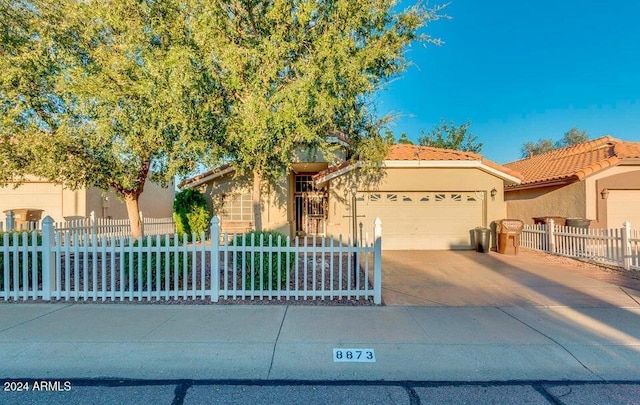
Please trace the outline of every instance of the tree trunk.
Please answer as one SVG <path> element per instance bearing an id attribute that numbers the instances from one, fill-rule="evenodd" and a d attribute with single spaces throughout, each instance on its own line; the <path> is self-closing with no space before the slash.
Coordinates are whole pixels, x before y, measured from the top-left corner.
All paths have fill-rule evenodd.
<path id="1" fill-rule="evenodd" d="M 261 178 L 258 172 L 254 172 L 253 181 L 252 204 L 254 216 L 254 229 L 258 231 L 262 231 L 262 217 L 261 212 L 262 208 L 261 199 Z"/>
<path id="2" fill-rule="evenodd" d="M 135 240 L 144 236 L 140 217 L 138 196 L 134 194 L 126 194 L 124 198 L 130 223 L 130 227 L 132 236 L 134 240 Z"/>

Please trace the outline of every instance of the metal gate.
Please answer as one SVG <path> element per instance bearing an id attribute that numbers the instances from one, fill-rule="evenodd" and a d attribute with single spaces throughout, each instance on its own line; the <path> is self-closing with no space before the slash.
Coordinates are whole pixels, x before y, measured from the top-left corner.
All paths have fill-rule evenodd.
<path id="1" fill-rule="evenodd" d="M 327 196 L 326 189 L 317 189 L 313 183 L 311 175 L 296 175 L 295 180 L 295 188 L 294 201 L 295 217 L 296 235 L 302 236 L 313 235 L 324 235 L 327 216 Z"/>

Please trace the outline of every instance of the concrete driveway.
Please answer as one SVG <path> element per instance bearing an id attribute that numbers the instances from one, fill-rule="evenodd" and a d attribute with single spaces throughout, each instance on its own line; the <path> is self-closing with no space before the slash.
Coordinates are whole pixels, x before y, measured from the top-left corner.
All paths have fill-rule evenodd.
<path id="1" fill-rule="evenodd" d="M 385 305 L 434 306 L 555 306 L 578 307 L 619 307 L 640 308 L 640 281 L 615 271 L 566 258 L 547 255 L 539 252 L 521 250 L 518 256 L 501 255 L 495 252 L 484 254 L 471 251 L 383 251 L 382 297 Z"/>

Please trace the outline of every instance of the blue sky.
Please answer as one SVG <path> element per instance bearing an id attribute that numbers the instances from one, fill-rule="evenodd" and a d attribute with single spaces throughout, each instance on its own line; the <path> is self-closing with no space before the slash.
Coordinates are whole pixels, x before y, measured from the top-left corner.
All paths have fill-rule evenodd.
<path id="1" fill-rule="evenodd" d="M 424 31 L 446 42 L 441 46 L 413 44 L 406 55 L 413 65 L 377 95 L 378 114 L 394 113 L 398 116 L 391 128 L 396 135 L 404 132 L 415 141 L 423 130 L 428 131 L 440 122 L 441 117 L 459 123 L 471 121 L 470 131 L 483 143 L 482 155 L 501 164 L 519 159 L 522 143 L 543 138 L 558 139 L 573 126 L 588 131 L 591 139 L 608 134 L 624 140 L 640 142 L 640 2 L 628 0 L 595 1 L 591 0 L 541 0 L 534 2 L 518 0 L 452 0 L 445 12 L 453 18 L 435 22 Z M 400 7 L 415 3 L 405 0 Z"/>

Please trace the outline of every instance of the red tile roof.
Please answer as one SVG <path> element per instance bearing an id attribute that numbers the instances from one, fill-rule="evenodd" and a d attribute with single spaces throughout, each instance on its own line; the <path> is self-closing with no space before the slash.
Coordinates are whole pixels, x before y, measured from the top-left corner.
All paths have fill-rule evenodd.
<path id="1" fill-rule="evenodd" d="M 523 177 L 516 171 L 483 158 L 482 155 L 470 152 L 405 144 L 396 144 L 391 147 L 385 160 L 392 161 L 478 161 L 487 166 L 508 175 L 521 179 Z M 341 164 L 330 167 L 314 176 L 315 181 L 332 173 L 340 170 L 346 168 L 351 165 L 351 162 L 342 162 Z"/>
<path id="2" fill-rule="evenodd" d="M 524 178 L 521 184 L 509 186 L 510 189 L 528 187 L 539 184 L 546 184 L 558 182 L 572 182 L 581 180 L 587 176 L 618 164 L 623 160 L 640 158 L 640 142 L 624 142 L 610 136 L 605 136 L 587 142 L 556 150 L 517 161 L 505 164 L 507 168 L 520 172 Z"/>

